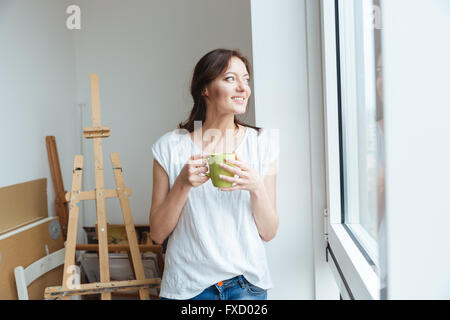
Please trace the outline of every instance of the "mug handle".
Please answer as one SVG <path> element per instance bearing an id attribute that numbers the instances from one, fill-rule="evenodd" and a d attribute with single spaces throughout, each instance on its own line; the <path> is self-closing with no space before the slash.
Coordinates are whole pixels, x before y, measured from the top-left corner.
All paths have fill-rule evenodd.
<path id="1" fill-rule="evenodd" d="M 204 173 L 204 175 L 209 177 L 210 178 L 211 178 L 210 173 L 211 172 L 208 172 Z M 208 171 L 209 169 L 209 164 L 208 166 Z"/>
<path id="2" fill-rule="evenodd" d="M 204 175 L 209 177 L 210 178 L 211 178 L 210 173 L 210 171 L 205 173 L 204 174 Z M 208 166 L 208 170 L 210 170 L 209 168 L 209 164 Z"/>

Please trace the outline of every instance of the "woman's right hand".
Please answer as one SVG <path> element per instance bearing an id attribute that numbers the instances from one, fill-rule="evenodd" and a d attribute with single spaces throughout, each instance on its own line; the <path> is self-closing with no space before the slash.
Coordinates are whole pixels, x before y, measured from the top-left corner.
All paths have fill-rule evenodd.
<path id="1" fill-rule="evenodd" d="M 209 176 L 204 175 L 198 175 L 201 173 L 205 174 L 208 170 L 207 163 L 207 159 L 209 155 L 205 154 L 198 154 L 190 157 L 190 158 L 184 166 L 177 178 L 178 182 L 184 185 L 191 187 L 197 187 L 203 184 L 209 180 Z"/>

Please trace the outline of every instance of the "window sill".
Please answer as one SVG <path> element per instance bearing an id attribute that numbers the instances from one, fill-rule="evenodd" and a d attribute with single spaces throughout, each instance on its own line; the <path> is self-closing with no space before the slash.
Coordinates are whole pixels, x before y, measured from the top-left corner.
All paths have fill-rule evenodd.
<path id="1" fill-rule="evenodd" d="M 346 224 L 345 226 L 348 228 L 364 249 L 367 255 L 366 260 L 372 260 L 367 262 L 369 263 L 372 262 L 371 269 L 378 268 L 378 246 L 376 240 L 372 238 L 372 236 L 359 224 Z"/>
<path id="2" fill-rule="evenodd" d="M 341 283 L 342 281 L 347 283 L 351 296 L 353 296 L 355 300 L 379 300 L 379 278 L 371 266 L 355 244 L 345 228 L 340 224 L 331 224 L 330 226 L 328 238 L 329 244 L 338 264 L 338 267 L 341 271 L 344 279 L 338 279 L 342 276 L 334 272 L 337 282 Z"/>

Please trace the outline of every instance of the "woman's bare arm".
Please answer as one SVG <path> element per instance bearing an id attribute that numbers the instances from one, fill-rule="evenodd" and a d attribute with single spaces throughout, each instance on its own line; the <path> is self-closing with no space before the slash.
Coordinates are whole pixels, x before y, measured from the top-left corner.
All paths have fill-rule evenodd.
<path id="1" fill-rule="evenodd" d="M 172 189 L 170 189 L 169 177 L 159 163 L 155 159 L 153 166 L 153 181 L 152 202 L 150 212 L 150 235 L 153 241 L 160 244 L 166 239 L 175 228 L 178 222 L 182 209 L 188 198 L 189 191 L 192 187 L 196 187 L 206 182 L 210 178 L 205 176 L 199 176 L 198 173 L 206 172 L 207 168 L 201 158 L 205 156 L 197 155 L 191 157 L 190 161 L 185 165 L 174 183 Z"/>

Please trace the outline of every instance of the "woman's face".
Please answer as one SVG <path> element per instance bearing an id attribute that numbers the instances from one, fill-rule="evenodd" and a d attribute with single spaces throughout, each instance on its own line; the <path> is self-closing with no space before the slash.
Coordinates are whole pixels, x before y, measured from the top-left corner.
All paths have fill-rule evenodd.
<path id="1" fill-rule="evenodd" d="M 217 113 L 222 114 L 241 114 L 245 113 L 247 104 L 251 93 L 251 90 L 249 84 L 250 78 L 244 62 L 236 57 L 232 57 L 226 70 L 206 87 L 205 98 L 208 108 L 214 107 Z"/>

